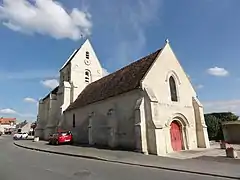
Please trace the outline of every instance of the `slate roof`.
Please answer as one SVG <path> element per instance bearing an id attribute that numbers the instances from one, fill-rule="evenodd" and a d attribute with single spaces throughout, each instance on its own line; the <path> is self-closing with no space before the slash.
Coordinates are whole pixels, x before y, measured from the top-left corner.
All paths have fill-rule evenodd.
<path id="1" fill-rule="evenodd" d="M 85 106 L 96 102 L 125 93 L 138 88 L 140 87 L 140 82 L 151 66 L 162 49 L 160 49 L 148 55 L 149 56 L 144 57 L 137 61 L 132 63 L 129 65 L 121 69 L 90 84 L 82 91 L 78 97 L 66 110 L 67 111 Z"/>

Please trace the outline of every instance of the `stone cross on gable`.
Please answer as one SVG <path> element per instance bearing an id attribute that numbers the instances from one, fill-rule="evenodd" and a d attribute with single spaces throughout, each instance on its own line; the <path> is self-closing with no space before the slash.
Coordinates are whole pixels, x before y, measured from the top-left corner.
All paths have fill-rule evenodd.
<path id="1" fill-rule="evenodd" d="M 169 43 L 169 39 L 166 39 L 165 42 L 168 43 Z"/>

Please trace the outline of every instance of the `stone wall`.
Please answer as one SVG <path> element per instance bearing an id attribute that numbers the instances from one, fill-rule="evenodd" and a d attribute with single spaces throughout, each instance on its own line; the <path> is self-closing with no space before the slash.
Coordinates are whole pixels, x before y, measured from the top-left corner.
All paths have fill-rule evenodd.
<path id="1" fill-rule="evenodd" d="M 140 97 L 142 93 L 138 90 L 130 92 L 93 104 L 89 105 L 85 107 L 65 112 L 64 128 L 68 129 L 73 131 L 75 141 L 79 143 L 87 143 L 100 145 L 105 146 L 120 147 L 128 149 L 135 149 L 135 121 L 134 117 L 136 102 Z M 75 128 L 72 127 L 73 123 L 73 114 L 75 114 L 76 124 Z"/>
<path id="2" fill-rule="evenodd" d="M 236 121 L 232 121 L 234 122 L 227 122 L 223 123 L 222 127 L 224 136 L 224 140 L 228 142 L 228 143 L 235 144 L 240 144 L 240 122 Z"/>

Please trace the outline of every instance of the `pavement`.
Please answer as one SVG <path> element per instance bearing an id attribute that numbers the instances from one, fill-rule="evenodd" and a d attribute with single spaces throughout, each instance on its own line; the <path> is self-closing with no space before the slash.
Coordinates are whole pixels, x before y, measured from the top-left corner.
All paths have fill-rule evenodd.
<path id="1" fill-rule="evenodd" d="M 219 142 L 217 142 L 211 141 L 210 144 L 211 147 L 207 149 L 205 148 L 200 148 L 192 150 L 186 151 L 182 151 L 170 153 L 167 155 L 165 156 L 168 157 L 180 159 L 193 159 L 193 158 L 205 160 L 212 160 L 220 162 L 224 162 L 239 163 L 240 153 L 240 145 L 234 144 L 229 144 L 228 147 L 233 147 L 237 153 L 238 157 L 237 159 L 226 158 L 226 154 L 225 149 L 220 149 L 220 145 Z"/>
<path id="2" fill-rule="evenodd" d="M 175 180 L 173 179 L 182 180 L 203 180 L 201 179 L 210 180 L 214 180 L 227 179 L 218 177 L 187 173 L 174 171 L 129 165 L 96 160 L 84 158 L 78 158 L 69 156 L 65 156 L 51 153 L 42 152 L 26 149 L 13 145 L 12 136 L 6 137 L 0 137 L 0 180 L 41 180 L 45 179 L 58 180 L 113 180 L 144 180 L 148 179 L 155 180 Z"/>
<path id="3" fill-rule="evenodd" d="M 151 155 L 146 155 L 138 153 L 126 151 L 111 150 L 94 148 L 90 147 L 73 146 L 67 145 L 55 146 L 49 145 L 44 141 L 35 142 L 24 140 L 19 141 L 15 141 L 14 143 L 16 146 L 32 150 L 39 151 L 61 155 L 79 157 L 79 158 L 92 159 L 102 162 L 115 163 L 125 165 L 129 165 L 137 167 L 142 167 L 160 170 L 167 170 L 173 172 L 192 174 L 203 176 L 225 178 L 240 179 L 240 170 L 239 172 L 240 164 L 240 159 L 232 159 L 224 158 L 220 161 L 213 159 L 204 159 L 199 158 L 185 159 L 177 159 L 166 157 L 162 157 Z"/>

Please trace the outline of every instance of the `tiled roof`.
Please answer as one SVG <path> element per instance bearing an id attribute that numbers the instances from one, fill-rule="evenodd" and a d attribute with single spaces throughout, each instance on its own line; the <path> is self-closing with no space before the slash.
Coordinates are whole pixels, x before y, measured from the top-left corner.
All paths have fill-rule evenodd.
<path id="1" fill-rule="evenodd" d="M 49 93 L 43 98 L 42 99 L 43 101 L 50 97 L 50 93 Z"/>
<path id="2" fill-rule="evenodd" d="M 68 107 L 66 111 L 77 108 L 82 107 L 95 102 L 99 101 L 125 93 L 140 87 L 140 82 L 151 66 L 158 55 L 161 51 L 161 49 L 160 49 L 155 52 L 145 57 L 144 57 L 137 61 L 115 72 L 96 81 L 90 84 L 83 90 L 75 101 Z"/>
<path id="3" fill-rule="evenodd" d="M 57 87 L 52 90 L 51 93 L 53 94 L 57 94 L 59 87 L 58 85 Z"/>
<path id="4" fill-rule="evenodd" d="M 57 94 L 59 87 L 58 85 L 56 88 L 55 88 L 42 99 L 43 101 L 51 96 L 49 95 L 51 94 Z"/>
<path id="5" fill-rule="evenodd" d="M 1 117 L 0 120 L 0 124 L 8 124 L 15 123 L 16 122 L 16 118 L 5 118 Z"/>

